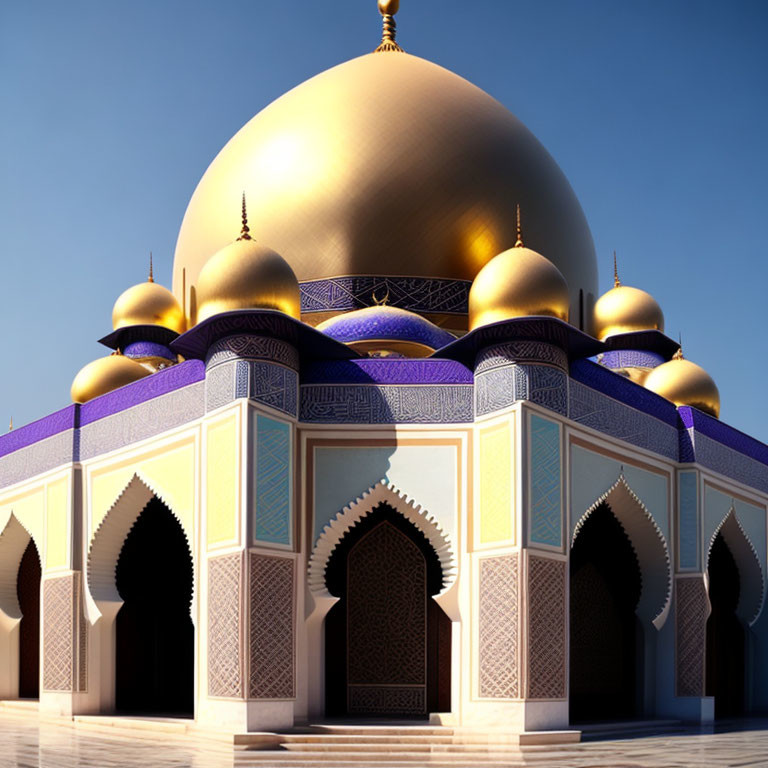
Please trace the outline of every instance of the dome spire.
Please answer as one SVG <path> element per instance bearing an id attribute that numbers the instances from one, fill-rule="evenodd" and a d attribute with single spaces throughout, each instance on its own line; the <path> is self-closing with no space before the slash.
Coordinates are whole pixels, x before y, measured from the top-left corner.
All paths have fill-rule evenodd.
<path id="1" fill-rule="evenodd" d="M 246 198 L 244 191 L 242 194 L 242 226 L 240 235 L 237 239 L 238 241 L 245 240 L 251 240 L 250 231 L 247 221 Z"/>
<path id="2" fill-rule="evenodd" d="M 383 19 L 383 27 L 382 42 L 375 50 L 375 52 L 403 52 L 403 50 L 396 42 L 396 23 L 394 17 L 399 8 L 399 0 L 378 0 L 378 7 Z"/>
<path id="3" fill-rule="evenodd" d="M 149 271 L 148 275 L 147 282 L 153 283 L 154 282 L 153 271 L 153 256 L 151 251 L 150 250 L 149 267 Z"/>
<path id="4" fill-rule="evenodd" d="M 519 248 L 524 247 L 522 236 L 521 219 L 521 215 L 520 206 L 518 203 L 516 206 L 516 241 L 514 247 Z"/>
<path id="5" fill-rule="evenodd" d="M 614 270 L 614 288 L 617 288 L 621 286 L 621 283 L 619 279 L 617 265 L 617 257 L 615 249 L 613 252 Z"/>

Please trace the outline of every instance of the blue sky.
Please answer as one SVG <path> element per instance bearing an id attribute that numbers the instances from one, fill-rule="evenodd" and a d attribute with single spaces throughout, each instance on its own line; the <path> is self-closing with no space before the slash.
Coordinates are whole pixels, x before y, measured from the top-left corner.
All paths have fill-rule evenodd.
<path id="1" fill-rule="evenodd" d="M 3 354 L 0 381 L 0 423 L 23 424 L 68 404 L 71 380 L 82 365 L 106 352 L 96 341 L 110 330 L 111 305 L 123 289 L 145 278 L 149 251 L 155 252 L 156 279 L 170 286 L 173 252 L 184 209 L 201 175 L 220 148 L 250 117 L 288 89 L 324 69 L 372 49 L 379 42 L 380 22 L 375 1 L 153 0 L 72 0 L 68 2 L 6 0 L 0 10 L 0 321 Z M 768 442 L 768 408 L 764 407 L 768 365 L 764 335 L 767 267 L 768 137 L 768 5 L 761 0 L 718 3 L 701 0 L 464 0 L 401 0 L 397 37 L 406 50 L 452 69 L 494 95 L 528 125 L 557 160 L 576 191 L 591 227 L 599 258 L 601 292 L 611 287 L 611 250 L 618 250 L 622 281 L 651 291 L 665 310 L 668 336 L 682 335 L 686 356 L 704 366 L 720 385 L 723 420 Z"/>

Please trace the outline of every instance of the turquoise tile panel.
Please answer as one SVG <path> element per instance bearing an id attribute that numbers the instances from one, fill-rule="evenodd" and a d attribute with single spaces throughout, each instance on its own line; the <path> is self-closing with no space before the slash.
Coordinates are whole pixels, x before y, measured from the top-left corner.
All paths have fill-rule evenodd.
<path id="1" fill-rule="evenodd" d="M 562 503 L 560 433 L 558 424 L 532 413 L 530 422 L 531 438 L 530 472 L 531 504 L 530 542 L 559 547 L 562 543 Z"/>
<path id="2" fill-rule="evenodd" d="M 679 473 L 679 568 L 699 570 L 699 538 L 698 488 L 697 473 L 693 471 L 688 471 Z"/>
<path id="3" fill-rule="evenodd" d="M 291 541 L 291 445 L 289 425 L 264 416 L 259 415 L 257 421 L 256 476 L 255 505 L 255 539 L 263 542 L 290 545 Z"/>

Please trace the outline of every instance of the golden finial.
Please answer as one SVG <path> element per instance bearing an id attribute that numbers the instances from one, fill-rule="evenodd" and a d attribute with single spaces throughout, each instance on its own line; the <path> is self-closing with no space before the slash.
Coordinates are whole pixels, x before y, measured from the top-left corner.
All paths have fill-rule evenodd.
<path id="1" fill-rule="evenodd" d="M 9 432 L 13 430 L 14 426 L 13 425 L 13 418 L 11 415 L 10 420 L 8 432 L 9 430 Z"/>
<path id="2" fill-rule="evenodd" d="M 615 249 L 613 252 L 614 270 L 614 288 L 620 287 L 621 285 L 618 274 L 617 265 L 617 257 Z"/>
<path id="3" fill-rule="evenodd" d="M 383 27 L 382 42 L 375 50 L 375 52 L 403 52 L 403 49 L 395 42 L 396 34 L 396 24 L 394 16 L 398 12 L 399 6 L 399 0 L 378 0 L 378 8 L 383 20 Z"/>
<path id="4" fill-rule="evenodd" d="M 372 300 L 376 306 L 383 306 L 387 305 L 389 298 L 390 294 L 388 289 L 383 298 L 379 300 L 376 295 L 375 289 L 372 293 Z"/>
<path id="5" fill-rule="evenodd" d="M 682 340 L 681 333 L 679 333 L 679 347 L 677 351 L 673 355 L 672 359 L 676 360 L 685 359 L 682 351 Z"/>
<path id="6" fill-rule="evenodd" d="M 516 241 L 514 247 L 524 247 L 522 236 L 521 221 L 521 217 L 520 206 L 521 205 L 517 204 L 516 209 L 516 215 L 517 219 L 516 224 L 516 230 L 517 234 Z"/>
<path id="7" fill-rule="evenodd" d="M 149 271 L 147 282 L 153 283 L 154 282 L 153 271 L 153 256 L 151 251 L 150 250 Z"/>
<path id="8" fill-rule="evenodd" d="M 242 197 L 242 227 L 240 235 L 237 239 L 238 241 L 245 240 L 251 240 L 250 231 L 247 221 L 247 217 L 246 202 L 245 192 L 243 192 Z"/>
<path id="9" fill-rule="evenodd" d="M 113 356 L 122 356 L 122 353 L 120 348 L 118 347 L 110 354 Z"/>

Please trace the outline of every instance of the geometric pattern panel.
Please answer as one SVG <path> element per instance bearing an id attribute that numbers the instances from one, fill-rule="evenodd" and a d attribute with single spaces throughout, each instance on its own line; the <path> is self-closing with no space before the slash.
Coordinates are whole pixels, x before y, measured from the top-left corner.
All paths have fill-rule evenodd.
<path id="1" fill-rule="evenodd" d="M 292 559 L 250 554 L 250 665 L 249 698 L 268 699 L 290 699 L 295 697 L 294 663 L 294 563 Z"/>
<path id="2" fill-rule="evenodd" d="M 237 553 L 210 559 L 208 563 L 208 695 L 212 697 L 242 698 L 242 675 L 240 631 L 241 597 L 241 554 Z"/>
<path id="3" fill-rule="evenodd" d="M 426 711 L 426 689 L 422 687 L 403 687 L 393 686 L 388 688 L 360 686 L 351 686 L 349 690 L 348 707 L 351 712 L 362 715 L 373 715 L 382 713 L 408 715 L 423 715 Z"/>
<path id="4" fill-rule="evenodd" d="M 270 407 L 274 408 L 292 416 L 296 416 L 298 404 L 298 375 L 295 371 L 283 366 L 265 362 L 256 361 L 247 363 L 250 369 L 250 380 L 249 397 Z"/>
<path id="5" fill-rule="evenodd" d="M 530 424 L 531 434 L 531 455 L 530 459 L 531 473 L 531 524 L 530 542 L 559 547 L 562 539 L 560 433 L 558 424 L 543 418 L 535 414 L 531 414 Z"/>
<path id="6" fill-rule="evenodd" d="M 482 429 L 479 436 L 480 459 L 479 466 L 480 479 L 479 496 L 480 505 L 479 538 L 481 544 L 512 540 L 513 536 L 512 481 L 512 437 L 510 423 L 505 423 Z"/>
<path id="7" fill-rule="evenodd" d="M 43 581 L 43 689 L 50 691 L 73 691 L 75 679 L 75 657 L 76 653 L 74 612 L 75 608 L 75 573 L 57 578 Z"/>
<path id="8" fill-rule="evenodd" d="M 698 570 L 699 564 L 698 494 L 698 480 L 696 471 L 679 472 L 679 568 Z"/>
<path id="9" fill-rule="evenodd" d="M 256 506 L 255 525 L 255 539 L 265 542 L 291 545 L 290 511 L 291 507 L 291 452 L 290 425 L 259 415 L 257 419 L 256 476 L 255 502 Z"/>
<path id="10" fill-rule="evenodd" d="M 567 639 L 566 616 L 566 562 L 538 557 L 528 557 L 528 699 L 566 699 L 566 657 Z"/>
<path id="11" fill-rule="evenodd" d="M 696 576 L 676 579 L 676 666 L 677 696 L 693 696 L 697 697 L 705 695 L 705 658 L 706 624 L 709 612 L 708 600 L 703 578 Z"/>
<path id="12" fill-rule="evenodd" d="M 520 680 L 518 658 L 519 589 L 518 570 L 518 555 L 513 554 L 504 556 L 480 559 L 479 581 L 479 696 L 486 698 L 520 698 Z"/>

